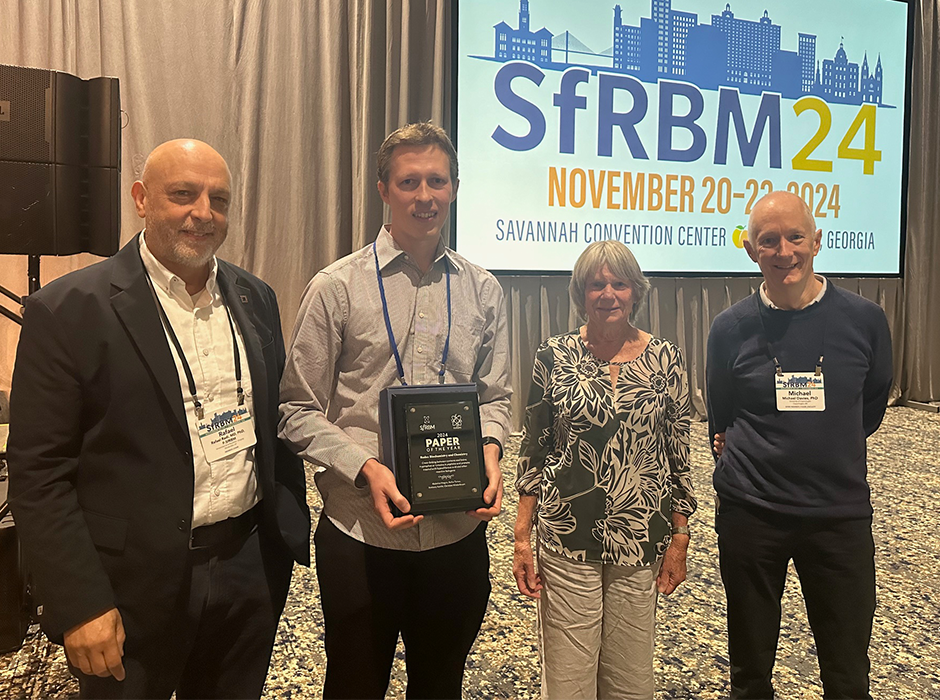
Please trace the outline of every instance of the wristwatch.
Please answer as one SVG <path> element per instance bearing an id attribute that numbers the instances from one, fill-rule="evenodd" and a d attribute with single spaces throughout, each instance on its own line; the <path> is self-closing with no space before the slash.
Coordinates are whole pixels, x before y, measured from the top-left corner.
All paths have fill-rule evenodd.
<path id="1" fill-rule="evenodd" d="M 690 530 L 689 526 L 672 526 L 671 531 L 671 535 L 682 534 L 690 536 Z"/>
<path id="2" fill-rule="evenodd" d="M 499 459 L 501 460 L 503 456 L 503 447 L 500 441 L 492 436 L 487 436 L 482 439 L 482 445 L 493 444 L 498 445 L 499 451 Z"/>

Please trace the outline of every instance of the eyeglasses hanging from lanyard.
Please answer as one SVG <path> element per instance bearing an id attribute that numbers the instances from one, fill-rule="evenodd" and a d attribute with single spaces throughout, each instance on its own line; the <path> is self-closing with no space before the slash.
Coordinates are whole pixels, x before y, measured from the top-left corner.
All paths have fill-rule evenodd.
<path id="1" fill-rule="evenodd" d="M 391 325 L 386 296 L 377 253 L 376 242 L 373 240 L 373 251 L 377 278 L 383 309 L 384 321 L 390 346 L 395 359 L 400 382 L 403 386 L 407 386 L 403 366 L 397 346 L 396 340 Z M 447 313 L 447 334 L 444 346 L 439 374 L 439 383 L 444 385 L 444 380 L 449 349 L 449 343 L 451 331 L 452 314 L 451 295 L 451 274 L 449 262 L 444 256 L 444 262 L 446 281 Z"/>
<path id="2" fill-rule="evenodd" d="M 184 352 L 157 294 L 149 273 L 145 271 L 145 276 L 154 296 L 161 321 L 179 357 L 187 381 L 197 420 L 202 420 L 204 416 L 204 409 L 202 403 L 198 400 L 197 390 L 193 374 L 185 356 Z M 242 384 L 242 375 L 240 361 L 240 355 L 233 322 L 224 294 L 219 288 L 231 332 L 234 351 L 234 359 L 237 399 L 238 406 L 244 405 L 244 394 Z"/>

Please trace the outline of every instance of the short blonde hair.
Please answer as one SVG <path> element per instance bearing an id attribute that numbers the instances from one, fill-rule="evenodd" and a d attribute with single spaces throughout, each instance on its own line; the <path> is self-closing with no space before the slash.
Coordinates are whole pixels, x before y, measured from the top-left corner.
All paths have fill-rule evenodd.
<path id="1" fill-rule="evenodd" d="M 625 244 L 615 240 L 595 241 L 586 247 L 575 263 L 569 288 L 569 296 L 582 318 L 586 316 L 585 301 L 585 292 L 588 284 L 605 265 L 615 277 L 629 284 L 632 290 L 633 306 L 629 319 L 632 323 L 647 296 L 650 288 L 649 281 L 642 272 L 633 254 Z"/>
<path id="2" fill-rule="evenodd" d="M 403 126 L 388 135 L 377 152 L 377 176 L 379 181 L 387 185 L 390 174 L 390 166 L 395 146 L 416 146 L 433 145 L 439 147 L 448 157 L 450 165 L 450 175 L 452 183 L 456 183 L 458 176 L 458 164 L 456 151 L 449 137 L 443 129 L 428 122 L 418 122 Z"/>

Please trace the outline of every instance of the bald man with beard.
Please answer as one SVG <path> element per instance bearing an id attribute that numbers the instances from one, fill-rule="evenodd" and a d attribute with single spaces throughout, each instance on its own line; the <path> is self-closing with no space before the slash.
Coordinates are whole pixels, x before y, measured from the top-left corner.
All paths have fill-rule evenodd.
<path id="1" fill-rule="evenodd" d="M 309 521 L 302 464 L 277 438 L 278 385 L 284 362 L 284 347 L 275 293 L 258 278 L 214 256 L 227 234 L 232 178 L 223 157 L 203 141 L 180 139 L 161 144 L 150 155 L 130 194 L 147 227 L 111 258 L 58 279 L 27 299 L 12 384 L 9 459 L 11 505 L 42 612 L 41 625 L 51 640 L 64 644 L 71 671 L 79 678 L 82 697 L 145 698 L 260 697 L 294 561 L 309 565 Z"/>

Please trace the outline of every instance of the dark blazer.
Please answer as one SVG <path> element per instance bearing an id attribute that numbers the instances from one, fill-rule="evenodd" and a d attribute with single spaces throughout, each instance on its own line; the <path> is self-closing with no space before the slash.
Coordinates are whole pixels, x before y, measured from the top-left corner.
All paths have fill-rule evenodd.
<path id="1" fill-rule="evenodd" d="M 11 506 L 42 610 L 42 626 L 51 639 L 60 640 L 64 631 L 114 606 L 141 631 L 168 623 L 187 572 L 194 489 L 193 457 L 179 378 L 139 252 L 139 235 L 110 259 L 61 277 L 27 299 L 11 389 L 11 427 L 8 448 Z M 253 390 L 253 414 L 257 431 L 256 465 L 263 492 L 260 532 L 267 551 L 278 550 L 283 560 L 309 564 L 310 521 L 302 462 L 277 439 L 278 384 L 284 365 L 284 345 L 275 293 L 263 281 L 220 259 L 217 280 L 244 339 Z"/>

